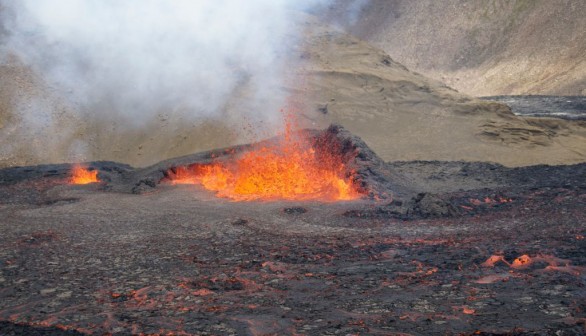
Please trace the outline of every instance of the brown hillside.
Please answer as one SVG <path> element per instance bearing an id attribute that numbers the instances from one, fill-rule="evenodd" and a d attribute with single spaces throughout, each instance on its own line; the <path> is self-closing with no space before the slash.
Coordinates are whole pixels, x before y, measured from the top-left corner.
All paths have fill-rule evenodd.
<path id="1" fill-rule="evenodd" d="M 412 72 L 390 58 L 385 52 L 349 35 L 320 24 L 312 17 L 301 15 L 299 21 L 307 30 L 304 40 L 290 56 L 302 65 L 289 68 L 288 83 L 283 89 L 291 98 L 292 104 L 300 106 L 307 127 L 322 128 L 333 122 L 341 124 L 362 138 L 385 160 L 446 160 L 491 161 L 513 166 L 544 163 L 555 164 L 582 162 L 586 159 L 585 129 L 580 124 L 557 120 L 539 120 L 529 121 L 514 116 L 506 106 L 474 99 L 459 93 L 440 83 Z M 79 111 L 80 107 L 63 102 L 35 75 L 15 61 L 0 68 L 0 137 L 2 152 L 0 166 L 76 161 L 76 153 L 82 152 L 82 160 L 110 160 L 143 166 L 165 159 L 251 140 L 240 136 L 243 121 L 237 117 L 251 90 L 248 82 L 243 82 L 221 113 L 222 121 L 190 122 L 175 110 L 161 111 L 160 117 L 141 128 L 128 129 L 115 120 L 88 121 L 79 116 L 101 111 Z M 43 118 L 34 128 L 22 121 L 28 117 L 27 110 L 42 107 Z M 14 106 L 15 98 L 30 103 L 24 106 Z"/>
<path id="2" fill-rule="evenodd" d="M 578 0 L 448 0 L 443 1 L 423 0 L 370 0 L 354 20 L 339 20 L 349 16 L 348 2 L 340 1 L 326 10 L 324 15 L 329 21 L 340 24 L 353 34 L 374 44 L 411 69 L 433 78 L 440 80 L 462 92 L 477 96 L 525 94 L 586 95 L 586 1 Z"/>

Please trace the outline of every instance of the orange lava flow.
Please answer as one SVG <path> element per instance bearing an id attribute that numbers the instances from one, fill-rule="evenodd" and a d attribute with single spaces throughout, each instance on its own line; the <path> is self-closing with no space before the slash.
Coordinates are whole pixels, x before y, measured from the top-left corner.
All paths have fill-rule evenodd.
<path id="1" fill-rule="evenodd" d="M 89 170 L 86 168 L 79 165 L 75 165 L 72 170 L 71 174 L 70 183 L 73 184 L 86 184 L 100 182 L 97 176 L 98 172 L 97 170 Z"/>
<path id="2" fill-rule="evenodd" d="M 168 171 L 169 180 L 173 184 L 199 184 L 208 190 L 216 192 L 216 196 L 231 199 L 235 201 L 268 200 L 317 200 L 328 201 L 351 200 L 359 198 L 361 194 L 356 189 L 341 158 L 336 156 L 333 151 L 323 150 L 318 151 L 311 145 L 309 140 L 293 135 L 290 122 L 287 122 L 284 139 L 278 143 L 257 148 L 247 152 L 229 161 L 215 162 L 208 164 L 196 164 L 186 167 L 179 167 Z"/>

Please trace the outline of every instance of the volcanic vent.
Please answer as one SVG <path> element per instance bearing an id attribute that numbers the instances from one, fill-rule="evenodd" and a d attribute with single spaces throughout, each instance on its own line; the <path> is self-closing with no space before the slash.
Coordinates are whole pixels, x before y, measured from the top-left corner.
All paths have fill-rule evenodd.
<path id="1" fill-rule="evenodd" d="M 142 193 L 162 184 L 189 184 L 200 185 L 204 188 L 215 193 L 217 197 L 227 198 L 236 201 L 267 200 L 315 200 L 328 202 L 353 200 L 369 197 L 385 198 L 391 189 L 389 183 L 382 175 L 384 164 L 366 144 L 339 125 L 333 125 L 322 131 L 311 130 L 293 131 L 289 126 L 283 135 L 257 143 L 197 154 L 165 161 L 136 173 L 132 188 L 133 193 Z"/>
<path id="2" fill-rule="evenodd" d="M 79 165 L 74 165 L 71 172 L 70 183 L 73 184 L 87 184 L 100 182 L 98 175 L 98 170 L 90 170 L 86 167 Z"/>
<path id="3" fill-rule="evenodd" d="M 331 157 L 317 172 L 335 176 L 317 189 L 323 194 L 301 195 L 309 201 L 233 202 L 234 198 L 215 198 L 221 190 L 206 191 L 203 185 L 174 186 L 182 171 L 195 180 L 206 177 L 197 170 L 216 169 L 239 175 L 239 161 L 253 156 L 264 163 L 275 158 L 289 162 L 287 156 L 276 149 L 287 140 L 285 135 L 258 143 L 178 158 L 139 170 L 116 162 L 88 162 L 80 165 L 101 182 L 74 186 L 75 165 L 65 164 L 0 169 L 0 285 L 0 334 L 15 335 L 111 334 L 156 335 L 247 334 L 388 334 L 391 329 L 410 334 L 441 335 L 583 335 L 586 307 L 584 297 L 586 262 L 585 246 L 586 165 L 510 168 L 490 163 L 417 161 L 384 163 L 359 139 L 337 125 L 324 130 L 296 132 L 303 139 L 299 154 L 315 165 Z M 333 202 L 340 191 L 332 187 L 337 178 L 349 184 L 361 199 L 350 202 Z M 284 199 L 275 196 L 245 199 Z"/>

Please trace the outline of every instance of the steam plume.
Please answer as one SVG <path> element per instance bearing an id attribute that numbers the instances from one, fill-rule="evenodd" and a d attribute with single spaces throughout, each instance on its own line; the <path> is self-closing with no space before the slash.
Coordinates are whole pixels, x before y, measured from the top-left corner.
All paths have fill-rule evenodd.
<path id="1" fill-rule="evenodd" d="M 86 107 L 85 111 L 112 111 L 135 124 L 147 120 L 161 109 L 186 108 L 195 117 L 211 116 L 219 111 L 239 82 L 252 75 L 255 81 L 272 82 L 279 76 L 282 45 L 279 41 L 289 28 L 283 1 L 268 0 L 242 1 L 216 0 L 212 1 L 166 0 L 130 1 L 100 0 L 17 0 L 7 2 L 9 17 L 4 17 L 9 35 L 4 49 L 13 53 L 76 103 Z M 260 93 L 261 97 L 271 96 Z"/>
<path id="2" fill-rule="evenodd" d="M 18 102 L 18 96 L 10 99 L 21 124 L 0 137 L 10 137 L 27 131 L 30 137 L 41 133 L 44 137 L 35 137 L 43 144 L 36 151 L 42 161 L 53 160 L 45 153 L 65 143 L 77 159 L 97 159 L 89 152 L 104 135 L 94 131 L 94 139 L 88 139 L 89 126 L 85 126 L 85 138 L 71 125 L 81 120 L 84 125 L 100 125 L 102 133 L 117 131 L 139 132 L 150 127 L 161 118 L 169 118 L 195 124 L 211 120 L 220 120 L 233 128 L 244 122 L 262 133 L 280 125 L 279 110 L 285 105 L 286 95 L 283 89 L 283 68 L 292 67 L 289 47 L 297 43 L 299 29 L 291 20 L 291 10 L 311 10 L 327 4 L 329 0 L 305 0 L 293 2 L 284 0 L 32 0 L 0 0 L 0 65 L 6 65 L 15 59 L 33 72 L 56 98 L 59 104 L 47 103 L 47 96 Z M 67 109 L 67 124 L 55 117 Z M 0 89 L 13 83 L 0 82 Z"/>

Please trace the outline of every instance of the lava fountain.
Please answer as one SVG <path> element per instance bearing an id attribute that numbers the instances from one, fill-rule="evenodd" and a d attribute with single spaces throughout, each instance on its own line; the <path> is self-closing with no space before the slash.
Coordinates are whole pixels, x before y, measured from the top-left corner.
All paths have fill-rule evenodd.
<path id="1" fill-rule="evenodd" d="M 206 164 L 194 164 L 184 167 L 177 167 L 167 171 L 168 180 L 173 184 L 198 184 L 208 190 L 216 192 L 216 196 L 231 199 L 235 201 L 270 200 L 312 200 L 331 201 L 354 200 L 362 196 L 354 184 L 354 172 L 348 169 L 341 155 L 337 155 L 335 150 L 310 139 L 304 132 L 294 132 L 292 119 L 288 116 L 285 121 L 285 132 L 278 140 L 254 147 L 249 151 L 238 155 L 234 154 L 229 160 L 219 160 Z"/>
<path id="2" fill-rule="evenodd" d="M 90 170 L 87 168 L 80 165 L 75 165 L 72 169 L 71 173 L 70 182 L 72 184 L 86 184 L 100 182 L 97 176 L 98 172 L 97 170 Z"/>

